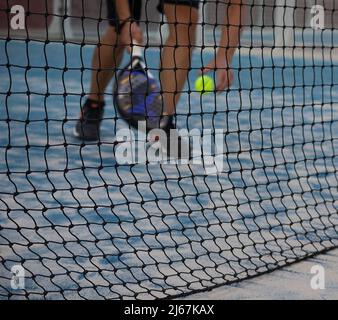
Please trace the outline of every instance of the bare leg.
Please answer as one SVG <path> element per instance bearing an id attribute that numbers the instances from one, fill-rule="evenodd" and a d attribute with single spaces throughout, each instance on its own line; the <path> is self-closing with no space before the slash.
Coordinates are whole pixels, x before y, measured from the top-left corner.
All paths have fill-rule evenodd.
<path id="1" fill-rule="evenodd" d="M 168 114 L 174 114 L 175 112 L 176 106 L 187 77 L 191 62 L 192 47 L 195 41 L 196 25 L 198 21 L 198 9 L 187 6 L 181 5 L 165 4 L 164 9 L 169 25 L 169 36 L 164 47 L 161 58 L 161 69 L 160 78 L 163 94 L 164 103 Z"/>
<path id="2" fill-rule="evenodd" d="M 107 86 L 112 78 L 114 74 L 114 69 L 120 64 L 122 57 L 124 49 L 117 43 L 117 35 L 113 27 L 109 26 L 104 36 L 100 41 L 100 45 L 96 47 L 93 57 L 92 63 L 92 67 L 91 86 L 89 98 L 96 101 L 104 101 L 104 96 L 105 90 Z"/>

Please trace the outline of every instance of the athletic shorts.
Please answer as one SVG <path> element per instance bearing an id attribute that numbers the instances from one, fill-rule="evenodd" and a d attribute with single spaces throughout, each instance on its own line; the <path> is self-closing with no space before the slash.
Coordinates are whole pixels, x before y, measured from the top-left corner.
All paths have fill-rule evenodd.
<path id="1" fill-rule="evenodd" d="M 118 28 L 120 22 L 119 21 L 115 5 L 115 0 L 107 0 L 108 14 L 108 20 L 110 25 L 114 27 Z M 158 7 L 157 7 L 160 12 L 163 13 L 163 3 L 182 5 L 190 6 L 196 8 L 200 7 L 199 6 L 199 0 L 160 0 L 159 3 Z M 141 16 L 142 6 L 142 1 L 140 0 L 129 0 L 129 3 L 133 19 L 136 21 L 139 21 Z"/>
<path id="2" fill-rule="evenodd" d="M 108 20 L 110 25 L 116 28 L 118 28 L 118 27 L 120 23 L 117 13 L 115 4 L 115 0 L 107 0 L 108 16 Z M 132 16 L 135 21 L 139 21 L 141 16 L 142 6 L 142 1 L 140 0 L 129 0 L 129 4 Z"/>

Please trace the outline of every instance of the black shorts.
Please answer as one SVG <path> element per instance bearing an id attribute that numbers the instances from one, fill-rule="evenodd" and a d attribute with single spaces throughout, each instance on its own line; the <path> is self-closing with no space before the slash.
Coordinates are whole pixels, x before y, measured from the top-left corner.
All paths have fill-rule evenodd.
<path id="1" fill-rule="evenodd" d="M 115 0 L 107 0 L 108 18 L 109 24 L 114 27 L 118 28 L 118 27 L 120 23 L 117 13 L 115 4 Z M 129 0 L 129 4 L 132 16 L 135 21 L 139 21 L 141 16 L 142 6 L 142 1 L 140 0 Z"/>
<path id="2" fill-rule="evenodd" d="M 162 14 L 163 12 L 163 5 L 164 3 L 190 6 L 198 9 L 200 0 L 160 0 L 159 2 L 158 9 Z M 115 0 L 107 0 L 108 14 L 108 20 L 110 25 L 114 27 L 118 27 L 119 25 L 119 21 L 115 5 Z M 129 0 L 129 3 L 131 11 L 133 18 L 135 21 L 139 21 L 141 16 L 142 6 L 142 1 L 140 0 Z"/>

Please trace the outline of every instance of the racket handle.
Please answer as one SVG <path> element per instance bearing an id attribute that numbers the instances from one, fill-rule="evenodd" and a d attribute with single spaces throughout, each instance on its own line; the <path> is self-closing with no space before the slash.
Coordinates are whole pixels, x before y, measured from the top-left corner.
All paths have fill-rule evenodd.
<path id="1" fill-rule="evenodd" d="M 133 45 L 131 50 L 132 58 L 143 58 L 143 49 L 142 45 L 135 40 L 133 40 Z"/>

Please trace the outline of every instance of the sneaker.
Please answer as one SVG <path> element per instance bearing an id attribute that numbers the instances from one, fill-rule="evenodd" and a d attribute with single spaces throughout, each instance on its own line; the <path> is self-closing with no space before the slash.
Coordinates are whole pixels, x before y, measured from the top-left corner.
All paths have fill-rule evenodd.
<path id="1" fill-rule="evenodd" d="M 88 99 L 87 100 L 82 108 L 81 117 L 77 122 L 74 131 L 74 135 L 78 138 L 87 141 L 95 141 L 99 140 L 100 126 L 103 116 L 104 108 L 104 102 L 96 102 L 92 100 Z"/>
<path id="2" fill-rule="evenodd" d="M 166 140 L 164 144 L 161 145 L 162 152 L 164 152 L 164 156 L 167 161 L 175 161 L 190 160 L 190 149 L 189 140 L 187 141 L 182 137 L 179 134 L 173 121 L 173 117 L 170 117 L 170 120 L 167 125 L 163 130 L 166 136 Z M 157 135 L 153 135 L 155 136 L 150 137 L 150 141 L 157 141 L 162 139 L 165 137 Z"/>
<path id="3" fill-rule="evenodd" d="M 187 141 L 182 137 L 179 134 L 173 121 L 170 121 L 167 126 L 164 130 L 166 132 L 167 138 L 167 149 L 166 151 L 168 160 L 190 160 L 190 147 L 189 140 Z"/>

